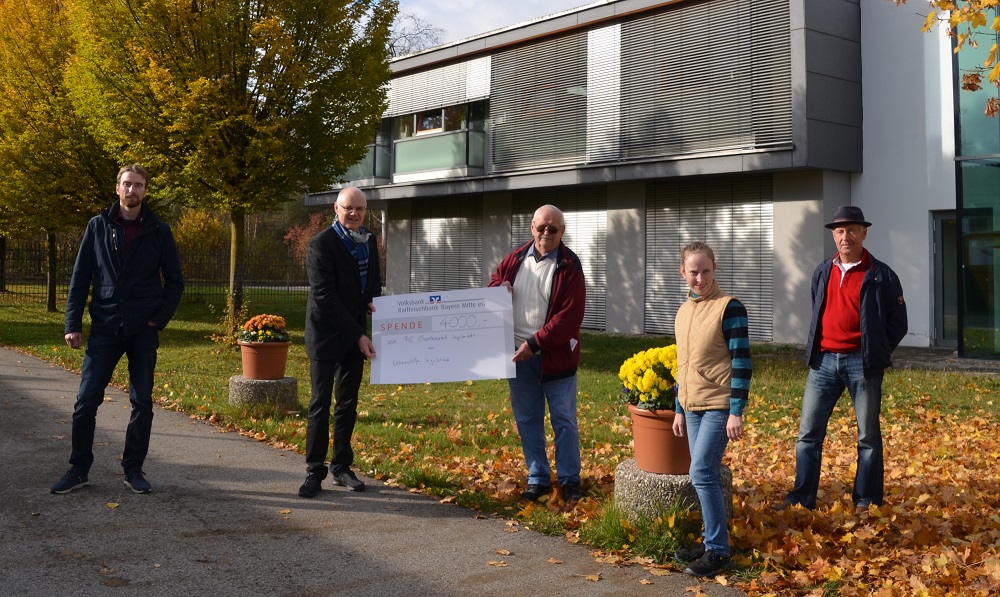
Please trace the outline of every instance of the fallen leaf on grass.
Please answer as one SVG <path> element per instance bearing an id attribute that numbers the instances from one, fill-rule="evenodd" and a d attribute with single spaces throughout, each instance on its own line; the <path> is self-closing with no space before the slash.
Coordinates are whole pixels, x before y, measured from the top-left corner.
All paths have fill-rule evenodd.
<path id="1" fill-rule="evenodd" d="M 647 571 L 651 574 L 655 576 L 669 576 L 673 574 L 671 570 L 663 568 L 652 568 Z"/>
<path id="2" fill-rule="evenodd" d="M 440 503 L 445 504 L 450 504 L 455 502 L 456 498 L 456 496 L 449 496 L 439 500 Z"/>

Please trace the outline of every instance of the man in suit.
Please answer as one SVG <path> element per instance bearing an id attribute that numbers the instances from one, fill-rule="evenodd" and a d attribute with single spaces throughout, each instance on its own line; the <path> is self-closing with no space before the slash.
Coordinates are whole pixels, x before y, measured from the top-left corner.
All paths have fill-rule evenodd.
<path id="1" fill-rule="evenodd" d="M 307 478 L 299 490 L 299 497 L 310 498 L 317 496 L 327 475 L 326 457 L 329 451 L 331 398 L 335 397 L 333 420 L 333 457 L 328 468 L 334 484 L 354 491 L 363 491 L 366 487 L 350 468 L 353 462 L 351 440 L 357 416 L 358 395 L 363 373 L 365 358 L 375 358 L 374 346 L 366 333 L 366 316 L 375 310 L 371 300 L 382 293 L 377 239 L 362 226 L 367 209 L 366 197 L 358 188 L 348 187 L 341 190 L 334 205 L 336 218 L 332 226 L 316 235 L 310 243 L 307 255 L 307 271 L 310 288 L 306 311 L 305 342 L 310 362 L 311 390 L 306 443 Z"/>

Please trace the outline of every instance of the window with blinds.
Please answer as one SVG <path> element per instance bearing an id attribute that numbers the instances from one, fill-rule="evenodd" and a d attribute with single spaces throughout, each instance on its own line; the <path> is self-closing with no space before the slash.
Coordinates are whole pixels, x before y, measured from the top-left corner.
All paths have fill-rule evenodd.
<path id="1" fill-rule="evenodd" d="M 536 209 L 546 204 L 554 205 L 563 212 L 566 228 L 562 242 L 577 254 L 583 268 L 587 287 L 586 309 L 582 327 L 589 329 L 604 330 L 606 325 L 607 247 L 607 197 L 606 186 L 519 191 L 515 193 L 512 208 L 512 238 L 515 247 L 533 238 L 531 232 L 531 219 Z"/>
<path id="2" fill-rule="evenodd" d="M 672 5 L 663 11 L 624 22 L 621 29 L 621 80 L 622 130 L 621 150 L 623 159 L 755 148 L 789 144 L 792 140 L 792 121 L 789 4 L 786 0 L 713 0 L 709 2 L 689 2 Z"/>
<path id="3" fill-rule="evenodd" d="M 690 242 L 703 241 L 713 248 L 717 262 L 716 279 L 723 290 L 741 300 L 748 310 L 751 340 L 772 341 L 773 295 L 773 215 L 772 180 L 770 175 L 681 179 L 649 185 L 647 189 L 647 239 L 645 307 L 645 332 L 673 335 L 675 313 L 687 297 L 687 287 L 680 275 L 680 250 Z"/>
<path id="4" fill-rule="evenodd" d="M 526 168 L 584 162 L 587 155 L 588 58 L 588 36 L 586 32 L 578 32 L 502 51 L 494 56 L 492 67 L 490 113 L 492 125 L 492 163 L 494 171 L 506 171 Z"/>
<path id="5" fill-rule="evenodd" d="M 410 293 L 440 290 L 452 290 L 482 287 L 482 201 L 457 198 L 438 197 L 431 201 L 414 201 L 412 211 L 410 273 Z"/>
<path id="6" fill-rule="evenodd" d="M 467 103 L 476 100 L 488 98 L 490 94 L 490 82 L 491 60 L 489 56 L 470 60 L 394 78 L 389 82 L 388 96 L 389 106 L 383 117 L 389 117 Z"/>

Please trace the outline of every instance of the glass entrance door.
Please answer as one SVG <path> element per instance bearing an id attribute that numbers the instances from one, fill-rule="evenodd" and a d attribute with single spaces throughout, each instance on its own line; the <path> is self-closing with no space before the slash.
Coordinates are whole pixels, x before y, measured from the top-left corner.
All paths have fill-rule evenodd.
<path id="1" fill-rule="evenodd" d="M 933 233 L 934 261 L 933 265 L 934 287 L 934 325 L 933 342 L 935 346 L 950 347 L 958 347 L 958 252 L 956 218 L 955 211 L 933 212 Z"/>

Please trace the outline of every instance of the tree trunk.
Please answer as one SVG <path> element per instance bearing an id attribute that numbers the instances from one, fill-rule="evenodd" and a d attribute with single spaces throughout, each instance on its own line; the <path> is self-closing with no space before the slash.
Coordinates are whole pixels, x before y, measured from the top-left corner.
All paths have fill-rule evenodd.
<path id="1" fill-rule="evenodd" d="M 6 292 L 6 269 L 7 243 L 7 237 L 3 236 L 0 236 L 0 292 Z"/>
<path id="2" fill-rule="evenodd" d="M 47 235 L 47 251 L 48 255 L 47 272 L 47 312 L 56 312 L 56 287 L 57 257 L 56 234 L 50 231 Z"/>
<path id="3" fill-rule="evenodd" d="M 241 211 L 232 211 L 231 215 L 231 245 L 229 279 L 229 296 L 234 314 L 240 312 L 243 302 L 245 259 L 245 214 Z"/>

